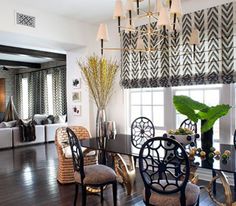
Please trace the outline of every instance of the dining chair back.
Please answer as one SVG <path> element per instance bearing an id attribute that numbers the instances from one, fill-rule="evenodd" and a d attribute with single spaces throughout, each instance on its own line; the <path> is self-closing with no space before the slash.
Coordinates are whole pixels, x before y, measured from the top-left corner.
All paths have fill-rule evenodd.
<path id="1" fill-rule="evenodd" d="M 81 179 L 83 179 L 85 175 L 84 174 L 84 158 L 83 153 L 82 151 L 80 142 L 73 131 L 69 128 L 67 128 L 67 131 L 70 145 L 72 153 L 72 157 L 73 161 L 74 171 L 76 171 L 80 173 L 81 177 Z"/>
<path id="2" fill-rule="evenodd" d="M 190 119 L 186 119 L 181 123 L 179 128 L 187 128 L 194 132 L 196 135 L 197 131 L 197 125 L 194 121 L 193 123 Z"/>
<path id="3" fill-rule="evenodd" d="M 82 187 L 82 205 L 85 206 L 86 204 L 87 187 L 96 187 L 100 188 L 101 194 L 101 202 L 103 202 L 103 189 L 105 185 L 112 184 L 113 186 L 113 197 L 114 205 L 116 205 L 117 199 L 117 184 L 115 171 L 109 167 L 102 165 L 97 164 L 93 165 L 84 165 L 84 158 L 80 142 L 77 137 L 73 131 L 73 130 L 68 127 L 66 130 L 68 134 L 69 141 L 72 153 L 73 162 L 74 168 L 75 186 L 75 191 L 74 206 L 76 206 L 77 201 L 78 189 L 78 185 L 79 183 Z"/>
<path id="4" fill-rule="evenodd" d="M 151 120 L 145 117 L 138 117 L 132 122 L 131 127 L 131 137 L 132 145 L 137 148 L 139 149 L 142 147 L 143 143 L 147 141 L 149 139 L 155 137 L 155 128 Z"/>
<path id="5" fill-rule="evenodd" d="M 181 206 L 198 204 L 200 191 L 199 187 L 189 182 L 188 183 L 190 172 L 189 160 L 185 150 L 178 142 L 172 139 L 168 138 L 159 137 L 155 137 L 148 140 L 143 144 L 139 154 L 139 168 L 142 179 L 144 183 L 145 188 L 144 197 L 144 202 L 148 205 L 177 205 Z"/>

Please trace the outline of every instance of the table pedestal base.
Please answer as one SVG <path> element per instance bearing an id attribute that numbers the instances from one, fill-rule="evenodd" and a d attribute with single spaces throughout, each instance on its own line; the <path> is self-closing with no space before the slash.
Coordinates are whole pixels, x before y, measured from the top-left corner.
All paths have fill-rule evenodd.
<path id="1" fill-rule="evenodd" d="M 210 197 L 215 204 L 219 206 L 236 206 L 236 202 L 233 203 L 233 200 L 231 191 L 229 183 L 227 178 L 225 174 L 221 171 L 219 171 L 215 170 L 216 174 L 216 176 L 211 179 L 213 180 L 211 180 L 206 188 Z M 225 197 L 225 203 L 222 203 L 216 200 L 213 193 L 212 188 L 213 183 L 218 179 L 220 179 L 220 180 L 222 183 L 224 189 Z"/>
<path id="2" fill-rule="evenodd" d="M 135 172 L 134 160 L 132 156 L 127 156 L 129 159 L 128 165 L 126 162 L 123 157 L 119 154 L 114 154 L 114 163 L 115 171 L 118 177 L 119 178 L 120 178 L 125 187 L 127 191 L 127 193 L 129 196 L 132 192 L 133 186 L 135 179 L 136 175 Z"/>

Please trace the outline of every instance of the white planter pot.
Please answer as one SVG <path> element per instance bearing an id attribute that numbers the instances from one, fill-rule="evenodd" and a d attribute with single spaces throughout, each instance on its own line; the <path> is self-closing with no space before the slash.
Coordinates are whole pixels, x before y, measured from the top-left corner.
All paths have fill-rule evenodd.
<path id="1" fill-rule="evenodd" d="M 168 137 L 174 139 L 178 142 L 184 145 L 185 146 L 191 143 L 192 142 L 194 142 L 194 135 L 177 135 L 167 134 Z"/>

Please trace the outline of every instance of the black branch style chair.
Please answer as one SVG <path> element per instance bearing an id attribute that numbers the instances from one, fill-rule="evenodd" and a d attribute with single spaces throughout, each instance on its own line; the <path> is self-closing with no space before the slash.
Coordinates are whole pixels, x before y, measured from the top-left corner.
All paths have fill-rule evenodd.
<path id="1" fill-rule="evenodd" d="M 155 129 L 154 125 L 151 120 L 146 117 L 138 117 L 132 122 L 131 127 L 131 138 L 132 144 L 135 148 L 140 149 L 141 149 L 142 145 L 149 139 L 155 137 Z M 136 157 L 134 157 L 134 163 L 136 167 Z"/>
<path id="2" fill-rule="evenodd" d="M 194 121 L 193 123 L 190 119 L 186 119 L 180 124 L 179 128 L 187 128 L 191 130 L 195 135 L 194 142 L 196 147 L 197 145 L 197 139 L 200 137 L 198 133 L 196 132 L 198 132 L 197 127 L 197 125 Z"/>
<path id="3" fill-rule="evenodd" d="M 197 133 L 197 125 L 194 121 L 193 123 L 190 119 L 185 119 L 180 125 L 180 127 L 185 128 L 187 128 L 194 132 L 196 135 Z"/>
<path id="4" fill-rule="evenodd" d="M 141 149 L 142 145 L 149 139 L 155 137 L 155 128 L 151 120 L 145 117 L 138 117 L 132 122 L 131 127 L 131 137 L 132 143 L 135 148 Z"/>
<path id="5" fill-rule="evenodd" d="M 157 137 L 148 140 L 143 144 L 139 154 L 139 168 L 141 176 L 145 186 L 144 191 L 144 201 L 146 205 L 184 206 L 188 206 L 199 205 L 200 190 L 198 186 L 193 184 L 188 181 L 190 172 L 189 160 L 187 155 L 183 147 L 177 142 L 169 138 Z"/>
<path id="6" fill-rule="evenodd" d="M 133 192 L 132 191 L 136 176 L 136 162 L 137 158 L 132 156 L 116 154 L 114 158 L 114 162 L 115 170 L 119 180 L 123 183 L 127 191 L 128 196 L 129 195 Z M 140 149 L 142 145 L 146 140 L 154 137 L 155 135 L 155 129 L 153 124 L 152 121 L 145 117 L 138 117 L 132 122 L 131 127 L 131 140 L 132 144 L 135 148 Z"/>
<path id="7" fill-rule="evenodd" d="M 74 206 L 76 206 L 78 191 L 78 186 L 81 185 L 82 189 L 82 205 L 85 206 L 86 204 L 86 195 L 87 197 L 86 187 L 99 187 L 101 191 L 101 203 L 103 200 L 103 189 L 105 185 L 112 184 L 113 186 L 113 197 L 114 205 L 116 206 L 117 202 L 117 184 L 116 175 L 113 169 L 104 165 L 90 165 L 84 166 L 84 158 L 80 143 L 80 142 L 73 131 L 69 128 L 66 129 L 66 130 L 68 134 L 70 146 L 72 151 L 72 155 L 74 168 L 75 184 L 75 191 Z"/>

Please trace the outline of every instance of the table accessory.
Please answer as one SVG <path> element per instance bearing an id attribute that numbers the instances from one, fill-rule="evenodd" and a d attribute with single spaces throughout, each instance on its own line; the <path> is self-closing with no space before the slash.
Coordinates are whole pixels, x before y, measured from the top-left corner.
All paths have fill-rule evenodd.
<path id="1" fill-rule="evenodd" d="M 202 148 L 208 155 L 210 152 L 210 148 L 212 147 L 213 141 L 213 126 L 216 121 L 217 120 L 223 116 L 227 115 L 231 107 L 232 106 L 230 106 L 226 104 L 222 104 L 214 106 L 208 106 L 205 104 L 194 100 L 187 96 L 181 95 L 179 96 L 174 96 L 173 98 L 173 102 L 175 107 L 178 112 L 182 114 L 187 116 L 190 120 L 197 123 L 200 119 L 201 123 L 201 136 Z"/>
<path id="2" fill-rule="evenodd" d="M 92 55 L 87 58 L 85 62 L 78 62 L 78 64 L 81 69 L 84 79 L 86 82 L 89 89 L 90 94 L 95 103 L 97 107 L 96 128 L 96 136 L 102 139 L 106 136 L 105 126 L 106 118 L 106 112 L 105 110 L 108 103 L 113 92 L 113 87 L 116 75 L 118 72 L 118 66 L 116 61 L 111 59 L 107 60 L 104 56 L 100 57 L 96 55 Z M 101 141 L 104 142 L 104 140 Z"/>

